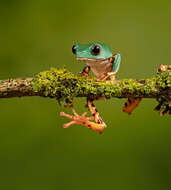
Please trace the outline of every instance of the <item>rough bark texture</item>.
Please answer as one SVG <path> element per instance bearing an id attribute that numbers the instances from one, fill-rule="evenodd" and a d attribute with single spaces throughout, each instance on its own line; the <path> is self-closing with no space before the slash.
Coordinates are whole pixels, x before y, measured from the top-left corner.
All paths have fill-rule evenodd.
<path id="1" fill-rule="evenodd" d="M 31 80 L 32 82 L 33 78 L 19 78 L 17 79 L 11 79 L 0 81 L 0 98 L 7 98 L 16 97 L 29 96 L 33 96 L 38 94 L 33 90 L 33 89 L 31 85 Z"/>
<path id="2" fill-rule="evenodd" d="M 76 75 L 64 69 L 57 69 L 53 68 L 47 71 L 42 72 L 38 74 L 32 78 L 24 78 L 4 80 L 0 81 L 0 98 L 22 97 L 25 96 L 39 96 L 46 97 L 55 98 L 61 103 L 71 104 L 74 97 L 84 97 L 97 98 L 102 96 L 106 98 L 110 98 L 114 97 L 121 98 L 135 97 L 150 98 L 155 98 L 159 102 L 160 106 L 159 110 L 162 108 L 166 107 L 171 110 L 171 66 L 160 65 L 158 72 L 155 76 L 150 78 L 144 79 L 122 79 L 117 81 L 113 84 L 110 84 L 110 82 L 96 82 L 94 78 L 86 79 L 88 78 Z"/>

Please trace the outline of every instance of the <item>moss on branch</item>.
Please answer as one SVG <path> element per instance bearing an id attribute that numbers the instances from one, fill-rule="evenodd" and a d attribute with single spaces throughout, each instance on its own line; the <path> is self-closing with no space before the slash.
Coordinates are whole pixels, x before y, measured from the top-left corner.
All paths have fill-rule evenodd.
<path id="1" fill-rule="evenodd" d="M 54 68 L 50 69 L 50 70 L 39 73 L 33 80 L 31 84 L 34 90 L 44 96 L 57 98 L 58 99 L 63 99 L 77 97 L 99 97 L 103 96 L 107 98 L 117 97 L 118 98 L 126 98 L 131 96 L 136 97 L 151 98 L 155 98 L 161 95 L 166 95 L 165 91 L 171 88 L 171 71 L 162 72 L 158 72 L 157 75 L 151 78 L 143 79 L 139 80 L 135 79 L 122 79 L 117 81 L 113 84 L 106 82 L 98 82 L 93 78 L 87 78 L 82 76 L 76 75 L 70 72 L 65 69 L 58 70 Z"/>
<path id="2" fill-rule="evenodd" d="M 93 98 L 104 97 L 108 99 L 113 97 L 120 98 L 136 97 L 149 98 L 154 98 L 158 100 L 160 105 L 162 101 L 162 106 L 165 104 L 171 106 L 171 69 L 170 71 L 171 66 L 163 66 L 170 69 L 161 70 L 153 77 L 145 79 L 122 79 L 117 81 L 113 84 L 110 83 L 110 81 L 100 82 L 96 82 L 95 78 L 87 78 L 82 76 L 76 75 L 70 72 L 66 69 L 58 69 L 52 68 L 49 70 L 41 72 L 32 78 L 15 79 L 5 80 L 0 82 L 0 98 L 18 97 L 27 96 L 40 96 L 45 97 L 56 98 L 60 102 L 71 103 L 74 97 L 86 97 Z"/>

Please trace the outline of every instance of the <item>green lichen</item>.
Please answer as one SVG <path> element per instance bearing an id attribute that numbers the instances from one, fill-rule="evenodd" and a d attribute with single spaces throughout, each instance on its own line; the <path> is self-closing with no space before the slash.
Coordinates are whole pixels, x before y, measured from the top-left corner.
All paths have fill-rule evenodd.
<path id="1" fill-rule="evenodd" d="M 171 87 L 171 74 L 168 70 L 168 72 L 159 73 L 154 77 L 146 79 L 139 80 L 131 79 L 123 79 L 112 84 L 104 82 L 96 82 L 94 78 L 87 78 L 82 76 L 76 75 L 70 72 L 65 69 L 59 69 L 51 68 L 51 69 L 40 73 L 36 75 L 31 85 L 35 92 L 39 93 L 41 96 L 45 96 L 55 98 L 61 103 L 66 102 L 72 103 L 73 97 L 86 97 L 95 98 L 103 96 L 107 98 L 115 97 L 122 98 L 131 96 L 136 97 L 150 97 L 155 96 L 159 97 L 160 92 L 166 88 Z"/>
<path id="2" fill-rule="evenodd" d="M 76 78 L 73 74 L 69 72 L 65 69 L 60 69 L 50 68 L 52 69 L 42 72 L 41 72 L 37 75 L 36 76 L 32 82 L 32 88 L 37 92 L 39 92 L 43 95 L 41 96 L 46 96 L 58 99 L 61 103 L 68 100 L 72 99 L 71 95 L 72 96 L 73 96 L 76 83 Z"/>

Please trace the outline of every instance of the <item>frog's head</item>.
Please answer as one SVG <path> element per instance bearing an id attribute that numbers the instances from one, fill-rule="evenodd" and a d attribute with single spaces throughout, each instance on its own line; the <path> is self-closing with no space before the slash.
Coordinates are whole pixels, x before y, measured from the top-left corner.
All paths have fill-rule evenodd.
<path id="1" fill-rule="evenodd" d="M 92 43 L 90 44 L 85 45 L 79 44 L 77 44 L 73 45 L 72 50 L 72 51 L 76 56 L 77 60 L 93 61 L 94 59 L 94 61 L 107 59 L 111 57 L 112 57 L 112 53 L 108 46 L 104 44 L 98 43 Z"/>

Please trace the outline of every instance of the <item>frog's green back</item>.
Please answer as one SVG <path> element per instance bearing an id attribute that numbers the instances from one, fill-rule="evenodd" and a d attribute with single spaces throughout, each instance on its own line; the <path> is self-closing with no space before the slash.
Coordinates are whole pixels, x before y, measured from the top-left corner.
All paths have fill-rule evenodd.
<path id="1" fill-rule="evenodd" d="M 78 58 L 82 58 L 97 59 L 103 59 L 108 58 L 112 56 L 112 53 L 110 49 L 107 45 L 100 43 L 93 43 L 89 44 L 84 44 L 86 45 L 80 44 L 76 44 L 76 57 Z M 98 55 L 94 55 L 91 53 L 91 49 L 95 46 L 98 45 L 100 48 L 100 53 Z"/>

